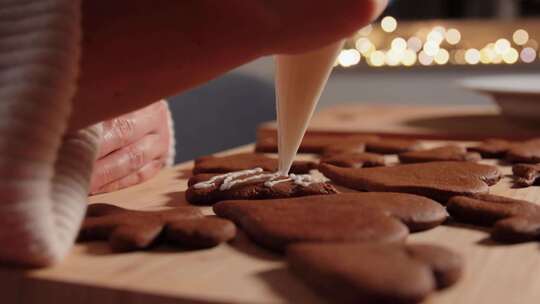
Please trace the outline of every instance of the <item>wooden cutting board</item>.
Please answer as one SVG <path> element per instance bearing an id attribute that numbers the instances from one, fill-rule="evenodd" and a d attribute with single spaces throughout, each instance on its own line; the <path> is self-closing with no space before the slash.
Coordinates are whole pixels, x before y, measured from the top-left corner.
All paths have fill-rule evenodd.
<path id="1" fill-rule="evenodd" d="M 243 233 L 235 241 L 210 250 L 196 251 L 179 251 L 168 248 L 159 248 L 151 252 L 139 252 L 123 254 L 111 254 L 104 243 L 77 244 L 66 261 L 52 268 L 37 270 L 23 270 L 6 267 L 0 269 L 0 303 L 81 303 L 120 304 L 139 303 L 167 304 L 174 303 L 323 303 L 322 299 L 295 277 L 288 272 L 281 256 L 273 254 L 252 244 Z M 455 287 L 432 296 L 426 303 L 443 304 L 466 303 L 486 304 L 503 303 L 507 304 L 540 303 L 540 243 L 529 243 L 509 246 L 497 245 L 489 240 L 487 231 L 463 226 L 442 226 L 429 231 L 412 235 L 409 240 L 439 244 L 454 249 L 465 257 L 467 267 L 464 277 Z M 188 162 L 162 172 L 155 178 L 143 184 L 121 191 L 92 197 L 90 202 L 107 202 L 135 209 L 153 210 L 186 204 L 184 194 L 192 163 Z M 510 178 L 506 177 L 490 190 L 494 193 L 532 201 L 540 204 L 540 186 L 513 190 Z M 252 146 L 246 146 L 225 153 L 251 150 Z M 510 167 L 504 166 L 505 175 L 510 173 Z M 210 208 L 203 208 L 205 213 L 211 213 Z M 441 143 L 426 142 L 427 146 Z"/>
<path id="2" fill-rule="evenodd" d="M 497 106 L 428 106 L 352 104 L 325 108 L 318 112 L 309 125 L 309 132 L 316 133 L 377 134 L 384 136 L 430 139 L 477 140 L 493 137 L 512 139 L 525 139 L 535 137 L 540 137 L 540 119 L 537 125 L 520 125 L 519 121 L 512 121 L 500 115 Z M 260 126 L 259 132 L 269 131 L 275 131 L 276 125 L 273 121 Z"/>

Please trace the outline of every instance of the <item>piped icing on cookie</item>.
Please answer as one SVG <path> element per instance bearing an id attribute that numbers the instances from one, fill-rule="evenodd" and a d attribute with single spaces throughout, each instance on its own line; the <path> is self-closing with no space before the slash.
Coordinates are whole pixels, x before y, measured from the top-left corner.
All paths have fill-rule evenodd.
<path id="1" fill-rule="evenodd" d="M 318 177 L 313 175 L 313 171 L 308 174 L 295 174 L 283 175 L 279 172 L 271 173 L 264 173 L 263 168 L 255 168 L 253 169 L 238 171 L 215 176 L 208 180 L 197 183 L 192 186 L 196 189 L 206 189 L 214 187 L 217 183 L 222 182 L 218 189 L 221 191 L 226 191 L 237 185 L 243 185 L 254 182 L 264 182 L 265 187 L 271 188 L 280 183 L 291 181 L 300 186 L 307 187 L 314 183 L 322 183 L 328 181 L 322 176 Z"/>
<path id="2" fill-rule="evenodd" d="M 214 175 L 212 174 L 201 174 L 192 176 L 188 182 L 188 188 L 185 193 L 187 201 L 192 204 L 205 205 L 210 205 L 220 201 L 229 200 L 243 200 L 287 198 L 316 195 L 334 194 L 338 192 L 319 171 L 313 170 L 308 174 L 295 174 L 283 175 L 277 172 L 266 171 L 261 168 L 252 169 L 232 172 L 225 174 Z"/>
<path id="3" fill-rule="evenodd" d="M 234 172 L 232 172 L 220 175 L 215 176 L 210 179 L 206 181 L 200 182 L 192 186 L 196 189 L 204 189 L 213 187 L 218 181 L 222 181 L 223 179 L 223 184 L 226 184 L 227 181 L 242 177 L 242 176 L 246 176 L 263 172 L 264 171 L 260 168 L 254 168 L 256 169 L 245 170 Z"/>

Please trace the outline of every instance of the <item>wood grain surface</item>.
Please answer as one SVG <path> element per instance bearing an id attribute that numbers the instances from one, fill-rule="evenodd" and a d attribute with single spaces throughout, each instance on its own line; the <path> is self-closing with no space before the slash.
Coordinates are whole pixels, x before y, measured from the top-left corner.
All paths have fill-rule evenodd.
<path id="1" fill-rule="evenodd" d="M 1 303 L 80 303 L 84 304 L 91 303 L 149 303 L 158 304 L 181 303 L 325 303 L 316 294 L 288 272 L 282 257 L 255 246 L 241 233 L 233 242 L 212 249 L 200 251 L 180 251 L 176 249 L 163 247 L 152 251 L 121 254 L 111 254 L 106 244 L 100 242 L 77 245 L 65 261 L 52 268 L 37 270 L 24 270 L 7 267 L 0 268 Z M 428 242 L 446 246 L 462 254 L 467 262 L 465 275 L 455 287 L 432 296 L 425 302 L 437 304 L 472 303 L 493 303 L 518 304 L 540 302 L 540 243 L 534 242 L 509 246 L 493 243 L 485 230 L 459 225 L 445 225 L 429 231 L 415 234 L 409 238 L 409 242 Z M 188 162 L 163 171 L 155 178 L 145 183 L 122 191 L 91 197 L 91 202 L 107 202 L 134 209 L 149 210 L 168 208 L 185 204 L 184 193 L 192 164 Z M 491 189 L 492 193 L 528 200 L 540 204 L 540 186 L 513 190 L 510 177 L 506 177 Z M 225 153 L 252 150 L 252 146 L 245 146 Z M 425 141 L 426 146 L 438 146 L 441 142 Z M 510 166 L 501 166 L 506 175 L 510 173 Z M 205 213 L 211 213 L 210 208 L 203 208 Z"/>

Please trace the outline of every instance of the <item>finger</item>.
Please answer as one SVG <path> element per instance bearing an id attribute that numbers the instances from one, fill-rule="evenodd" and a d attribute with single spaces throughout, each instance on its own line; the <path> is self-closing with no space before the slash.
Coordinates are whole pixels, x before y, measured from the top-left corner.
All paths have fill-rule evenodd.
<path id="1" fill-rule="evenodd" d="M 168 147 L 161 135 L 151 134 L 144 137 L 140 140 L 134 143 L 114 152 L 107 156 L 97 161 L 95 167 L 91 182 L 91 190 L 92 192 L 104 185 L 135 172 L 151 161 L 160 158 L 167 153 Z"/>
<path id="2" fill-rule="evenodd" d="M 135 142 L 150 133 L 157 132 L 165 123 L 167 116 L 167 110 L 162 100 L 144 108 L 105 122 L 103 124 L 104 131 L 100 145 L 100 149 L 97 157 L 100 158 L 112 152 Z"/>
<path id="3" fill-rule="evenodd" d="M 141 168 L 137 171 L 127 176 L 120 179 L 107 184 L 101 187 L 94 192 L 94 194 L 116 191 L 125 188 L 141 183 L 148 180 L 156 175 L 164 165 L 164 160 L 153 160 Z"/>

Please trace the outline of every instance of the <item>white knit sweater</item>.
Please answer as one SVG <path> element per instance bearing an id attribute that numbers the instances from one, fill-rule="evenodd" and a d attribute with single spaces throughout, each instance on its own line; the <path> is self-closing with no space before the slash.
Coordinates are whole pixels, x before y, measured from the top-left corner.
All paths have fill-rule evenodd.
<path id="1" fill-rule="evenodd" d="M 65 256 L 73 244 L 86 209 L 89 180 L 97 149 L 100 127 L 93 127 L 70 134 L 66 133 L 68 119 L 71 112 L 71 103 L 76 87 L 80 54 L 81 26 L 80 0 L 0 0 L 0 224 L 0 262 L 39 266 L 50 265 Z"/>

